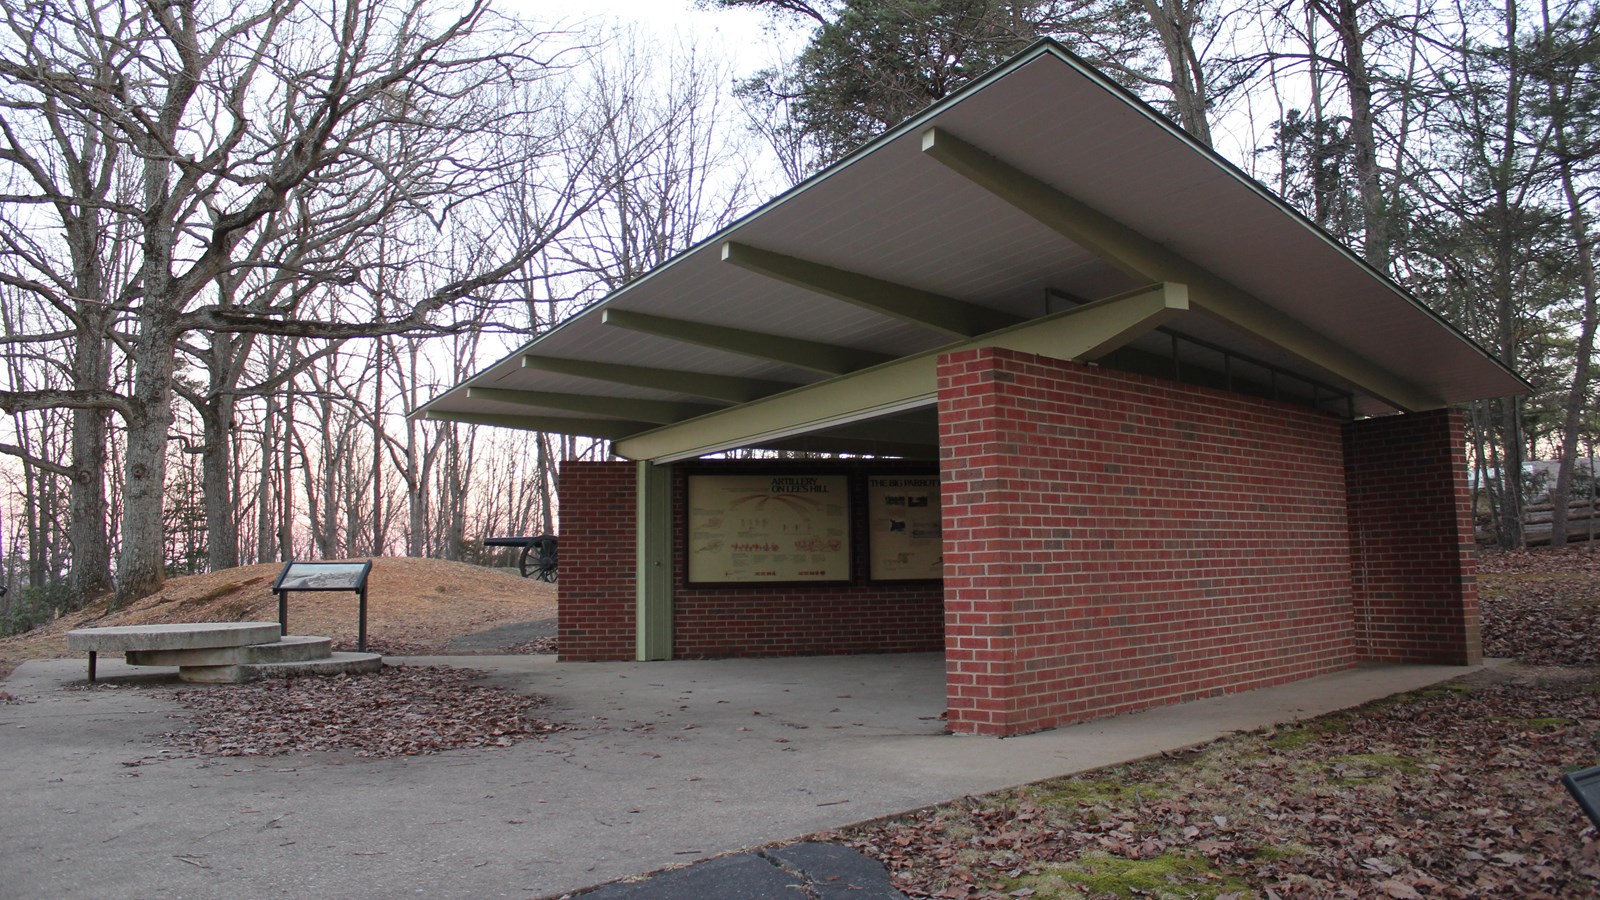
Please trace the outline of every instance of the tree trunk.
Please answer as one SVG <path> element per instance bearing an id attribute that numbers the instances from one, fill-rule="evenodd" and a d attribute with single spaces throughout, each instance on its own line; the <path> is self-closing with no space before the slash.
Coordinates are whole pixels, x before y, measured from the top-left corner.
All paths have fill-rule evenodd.
<path id="1" fill-rule="evenodd" d="M 1143 0 L 1144 7 L 1160 39 L 1168 62 L 1173 102 L 1179 126 L 1208 147 L 1213 145 L 1207 115 L 1208 98 L 1204 72 L 1194 47 L 1193 34 L 1199 15 L 1199 3 L 1187 4 L 1182 0 Z"/>
<path id="2" fill-rule="evenodd" d="M 284 429 L 282 441 L 280 502 L 278 530 L 278 539 L 280 560 L 286 562 L 292 560 L 294 555 L 294 524 L 295 512 L 293 462 L 293 450 L 296 437 L 296 429 L 294 417 L 294 395 L 290 393 L 285 396 L 283 415 Z"/>
<path id="3" fill-rule="evenodd" d="M 1524 459 L 1520 418 L 1520 405 L 1514 397 L 1496 401 L 1500 413 L 1501 435 L 1504 447 L 1501 467 L 1501 500 L 1497 530 L 1500 547 L 1504 549 L 1521 549 L 1524 544 L 1522 516 L 1522 468 Z"/>
<path id="4" fill-rule="evenodd" d="M 1379 171 L 1373 104 L 1372 78 L 1365 59 L 1366 35 L 1359 21 L 1357 0 L 1338 0 L 1331 8 L 1324 8 L 1323 14 L 1339 36 L 1351 111 L 1350 134 L 1357 187 L 1362 207 L 1364 241 L 1362 254 L 1372 266 L 1385 274 L 1390 274 L 1392 259 L 1392 237 L 1387 206 Z"/>
<path id="5" fill-rule="evenodd" d="M 375 556 L 385 555 L 387 525 L 382 473 L 383 451 L 383 403 L 384 351 L 381 343 L 375 342 L 372 347 L 374 388 L 373 407 L 371 412 L 372 446 L 370 482 L 372 494 L 372 538 L 369 552 Z"/>
<path id="6" fill-rule="evenodd" d="M 210 395 L 199 410 L 203 426 L 202 465 L 202 486 L 208 545 L 208 565 L 211 572 L 239 566 L 237 513 L 233 488 L 233 424 L 237 397 L 231 393 L 223 392 Z"/>
<path id="7" fill-rule="evenodd" d="M 168 431 L 172 423 L 171 393 L 176 337 L 162 322 L 147 322 L 141 330 L 134 354 L 135 381 L 128 420 L 121 551 L 119 556 L 113 609 L 118 609 L 159 589 L 165 577 L 163 505 Z"/>
<path id="8" fill-rule="evenodd" d="M 537 438 L 539 485 L 539 498 L 542 530 L 542 534 L 556 534 L 552 485 L 554 481 L 554 463 L 551 458 L 549 443 L 549 435 L 539 431 Z"/>
<path id="9" fill-rule="evenodd" d="M 1506 92 L 1503 111 L 1503 137 L 1497 169 L 1494 173 L 1492 214 L 1497 226 L 1493 247 L 1493 284 L 1498 358 L 1509 368 L 1516 369 L 1519 344 L 1518 297 L 1515 292 L 1513 268 L 1518 264 L 1513 240 L 1513 203 L 1511 195 L 1512 169 L 1521 111 L 1522 65 L 1517 51 L 1517 4 L 1512 0 L 1505 2 L 1505 37 L 1510 50 L 1506 62 Z M 1501 437 L 1505 448 L 1501 473 L 1503 488 L 1498 532 L 1501 548 L 1518 549 L 1525 545 L 1522 524 L 1522 467 L 1524 456 L 1519 401 L 1514 397 L 1498 401 L 1501 418 Z"/>
<path id="10" fill-rule="evenodd" d="M 82 602 L 112 587 L 110 550 L 108 540 L 106 480 L 106 449 L 109 437 L 109 412 L 103 409 L 77 409 L 72 411 L 72 477 L 69 496 L 68 527 L 72 558 L 69 580 L 71 592 Z M 84 390 L 105 390 L 109 385 L 109 362 L 106 337 L 108 326 L 105 314 L 97 312 L 83 316 L 83 331 L 78 335 L 72 363 L 74 387 Z"/>
<path id="11" fill-rule="evenodd" d="M 266 398 L 266 406 L 261 428 L 257 520 L 257 545 L 256 562 L 266 562 L 277 558 L 276 533 L 273 516 L 273 501 L 277 492 L 274 488 L 276 480 L 273 464 L 276 459 L 275 431 L 277 423 L 277 406 L 275 398 L 270 395 Z"/>
<path id="12" fill-rule="evenodd" d="M 1597 289 L 1592 246 L 1589 240 L 1582 201 L 1575 184 L 1562 99 L 1552 96 L 1552 105 L 1557 117 L 1554 128 L 1560 180 L 1567 205 L 1567 227 L 1576 250 L 1583 300 L 1583 314 L 1575 359 L 1576 371 L 1564 404 L 1562 449 L 1553 496 L 1552 546 L 1563 547 L 1567 542 L 1568 509 L 1582 421 L 1590 387 L 1597 318 Z"/>

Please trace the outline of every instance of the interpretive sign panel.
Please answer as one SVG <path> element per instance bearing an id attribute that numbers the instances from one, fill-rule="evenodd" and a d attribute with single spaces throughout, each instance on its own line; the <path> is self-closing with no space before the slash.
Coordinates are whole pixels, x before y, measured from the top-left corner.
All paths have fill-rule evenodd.
<path id="1" fill-rule="evenodd" d="M 870 476 L 867 484 L 869 535 L 870 577 L 874 580 L 929 580 L 942 578 L 942 539 L 939 476 Z"/>
<path id="2" fill-rule="evenodd" d="M 349 563 L 291 562 L 285 565 L 274 590 L 312 591 L 357 591 L 363 586 L 371 566 L 370 562 Z"/>
<path id="3" fill-rule="evenodd" d="M 289 592 L 351 591 L 357 594 L 359 602 L 358 625 L 358 650 L 365 652 L 367 631 L 367 581 L 372 565 L 371 561 L 342 563 L 338 562 L 300 562 L 291 560 L 287 562 L 273 586 L 278 598 L 280 633 L 289 636 L 287 597 Z"/>
<path id="4" fill-rule="evenodd" d="M 1600 766 L 1565 774 L 1561 780 L 1594 826 L 1600 829 Z"/>
<path id="5" fill-rule="evenodd" d="M 851 572 L 848 476 L 800 475 L 692 475 L 688 477 L 688 574 L 690 583 L 720 583 L 850 581 Z"/>

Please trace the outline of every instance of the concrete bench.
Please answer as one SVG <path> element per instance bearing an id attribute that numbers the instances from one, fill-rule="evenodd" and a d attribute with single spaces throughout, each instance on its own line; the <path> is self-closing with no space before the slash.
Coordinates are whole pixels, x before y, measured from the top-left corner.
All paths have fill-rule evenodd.
<path id="1" fill-rule="evenodd" d="M 381 669 L 382 657 L 375 653 L 332 653 L 330 637 L 282 636 L 278 622 L 241 622 L 237 623 L 193 623 L 125 626 L 79 629 L 67 632 L 67 649 L 88 654 L 88 681 L 95 683 L 97 656 L 103 652 L 121 652 L 129 665 L 178 666 L 180 680 L 199 683 L 240 683 L 257 677 L 366 672 Z"/>

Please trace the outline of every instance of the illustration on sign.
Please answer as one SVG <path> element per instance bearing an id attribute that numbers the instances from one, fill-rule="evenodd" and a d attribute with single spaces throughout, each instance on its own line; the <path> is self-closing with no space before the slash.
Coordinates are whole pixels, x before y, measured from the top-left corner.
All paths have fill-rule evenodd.
<path id="1" fill-rule="evenodd" d="M 689 581 L 695 583 L 819 581 L 849 581 L 850 575 L 848 476 L 780 475 L 713 476 L 689 476 L 688 483 Z"/>
<path id="2" fill-rule="evenodd" d="M 942 578 L 942 539 L 939 476 L 905 477 L 874 476 L 868 478 L 869 534 L 871 576 L 872 580 L 916 580 Z"/>
<path id="3" fill-rule="evenodd" d="M 370 562 L 350 563 L 292 562 L 285 567 L 274 589 L 295 591 L 314 590 L 338 591 L 346 590 L 353 591 L 358 590 L 364 585 L 370 566 Z"/>

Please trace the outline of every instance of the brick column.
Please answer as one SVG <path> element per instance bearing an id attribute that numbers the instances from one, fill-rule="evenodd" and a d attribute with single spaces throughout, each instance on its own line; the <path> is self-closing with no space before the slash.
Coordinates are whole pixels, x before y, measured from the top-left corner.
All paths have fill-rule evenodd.
<path id="1" fill-rule="evenodd" d="M 1344 426 L 1344 442 L 1351 546 L 1352 588 L 1358 654 L 1369 660 L 1470 665 L 1482 661 L 1475 573 L 1475 547 L 1464 452 L 1464 428 L 1461 414 L 1450 409 L 1355 421 Z"/>
<path id="2" fill-rule="evenodd" d="M 562 462 L 559 473 L 560 519 L 560 564 L 557 650 L 561 661 L 613 661 L 634 659 L 636 651 L 636 529 L 636 474 L 634 462 Z"/>
<path id="3" fill-rule="evenodd" d="M 969 350 L 942 358 L 938 375 L 944 557 L 945 625 L 948 722 L 952 731 L 1003 736 L 1019 732 L 1016 633 L 1017 588 L 1005 577 L 1019 570 L 1017 543 L 1011 535 L 1012 505 L 1027 488 L 1018 472 L 1020 449 L 1006 426 L 1007 409 L 997 402 L 998 384 L 1014 382 L 1016 376 L 998 369 L 991 353 Z"/>

